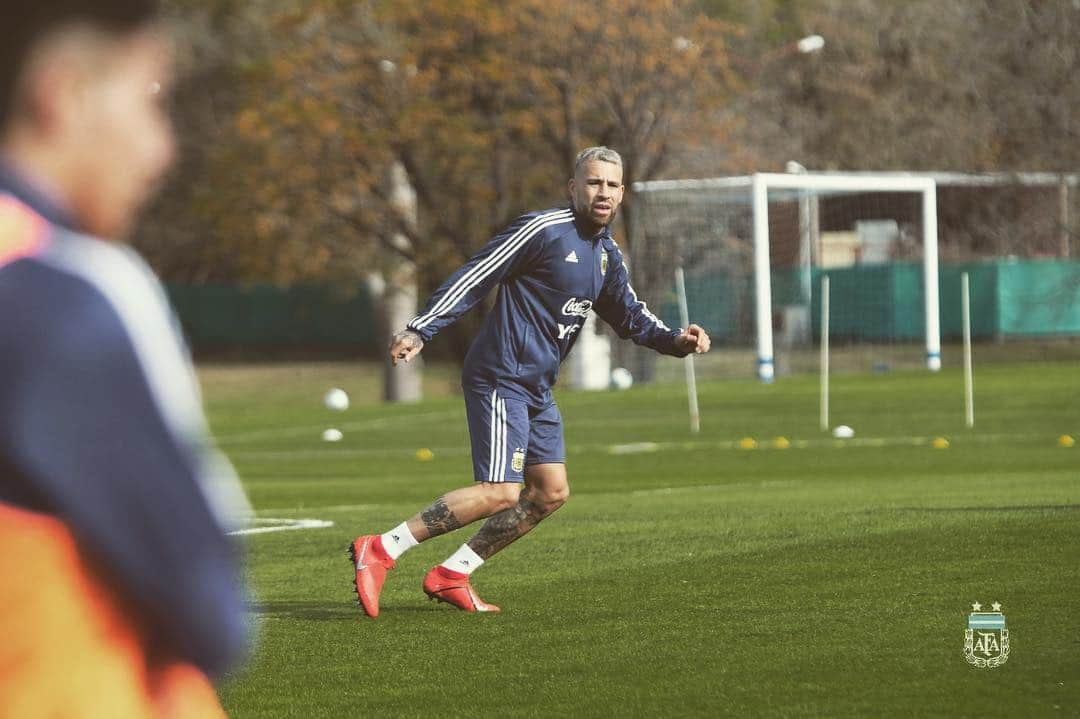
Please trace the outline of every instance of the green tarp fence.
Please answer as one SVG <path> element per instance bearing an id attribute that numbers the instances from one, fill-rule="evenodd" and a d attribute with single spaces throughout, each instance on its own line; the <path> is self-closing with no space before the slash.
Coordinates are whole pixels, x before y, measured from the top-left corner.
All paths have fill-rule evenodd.
<path id="1" fill-rule="evenodd" d="M 963 264 L 944 264 L 939 267 L 939 294 L 941 333 L 945 340 L 961 336 L 961 274 L 968 272 L 971 295 L 972 336 L 981 339 L 1046 336 L 1080 336 L 1080 261 L 1060 260 L 1002 260 Z M 924 335 L 923 269 L 921 263 L 892 264 L 811 270 L 811 321 L 815 338 L 819 334 L 821 277 L 830 277 L 830 336 L 862 341 L 919 341 Z M 706 326 L 719 342 L 744 340 L 753 336 L 753 286 L 751 277 L 722 272 L 686 273 L 687 300 L 694 320 Z M 774 317 L 780 318 L 784 306 L 803 304 L 805 277 L 798 269 L 775 270 L 771 276 Z M 680 324 L 673 289 L 660 300 L 661 316 L 671 327 Z"/>
<path id="2" fill-rule="evenodd" d="M 374 314 L 373 304 L 367 292 L 361 288 L 350 293 L 326 287 L 307 285 L 285 288 L 263 285 L 246 287 L 222 285 L 168 285 L 166 289 L 176 310 L 189 343 L 196 351 L 220 349 L 290 347 L 372 349 L 375 343 Z"/>
<path id="3" fill-rule="evenodd" d="M 968 271 L 971 290 L 973 335 L 982 337 L 995 336 L 1059 336 L 1080 335 L 1080 261 L 1003 261 L 987 264 L 945 267 L 940 270 L 942 334 L 959 335 L 961 331 L 960 289 L 962 272 Z"/>
<path id="4" fill-rule="evenodd" d="M 271 286 L 169 285 L 167 289 L 188 339 L 195 351 L 240 348 L 298 347 L 369 350 L 376 347 L 374 303 L 363 288 L 348 292 L 312 285 L 281 288 Z M 973 338 L 988 339 L 1029 336 L 1080 336 L 1080 261 L 1052 260 L 994 261 L 939 267 L 941 332 L 945 340 L 961 336 L 960 276 L 965 271 L 970 277 Z M 923 280 L 921 263 L 897 263 L 812 271 L 812 331 L 818 336 L 821 276 L 830 276 L 831 335 L 861 341 L 921 340 L 924 332 Z M 692 319 L 707 328 L 718 343 L 749 341 L 754 335 L 753 278 L 730 272 L 686 273 L 686 286 Z M 773 271 L 773 311 L 779 318 L 785 305 L 799 305 L 804 279 L 796 269 Z M 674 288 L 651 300 L 671 327 L 679 324 Z"/>

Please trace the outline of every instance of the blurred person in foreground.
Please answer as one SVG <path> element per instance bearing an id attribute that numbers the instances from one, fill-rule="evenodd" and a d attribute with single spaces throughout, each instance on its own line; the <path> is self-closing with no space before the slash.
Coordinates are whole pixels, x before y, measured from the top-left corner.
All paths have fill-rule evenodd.
<path id="1" fill-rule="evenodd" d="M 153 0 L 14 0 L 0 7 L 0 529 L 0 717 L 189 717 L 201 719 L 224 715 L 211 681 L 242 659 L 248 642 L 239 554 L 225 526 L 248 510 L 232 468 L 210 446 L 192 366 L 159 282 L 121 238 L 173 156 L 174 138 L 163 105 L 172 63 Z"/>
<path id="2" fill-rule="evenodd" d="M 483 519 L 480 529 L 442 564 L 430 569 L 421 586 L 428 596 L 468 612 L 499 612 L 499 606 L 481 600 L 470 584 L 470 574 L 565 504 L 569 494 L 562 421 L 552 393 L 561 366 L 592 310 L 622 338 L 675 357 L 710 351 L 711 339 L 699 325 L 670 329 L 639 299 L 629 281 L 629 271 L 609 229 L 624 196 L 622 156 L 608 147 L 589 147 L 578 153 L 567 189 L 569 205 L 523 215 L 487 243 L 434 293 L 420 314 L 391 339 L 391 361 L 411 361 L 429 341 L 498 286 L 496 302 L 465 358 L 462 380 L 472 452 L 474 484 L 445 493 L 425 509 L 381 535 L 359 536 L 348 549 L 355 565 L 357 598 L 368 617 L 378 617 L 381 590 L 387 574 L 404 552 L 422 542 Z"/>

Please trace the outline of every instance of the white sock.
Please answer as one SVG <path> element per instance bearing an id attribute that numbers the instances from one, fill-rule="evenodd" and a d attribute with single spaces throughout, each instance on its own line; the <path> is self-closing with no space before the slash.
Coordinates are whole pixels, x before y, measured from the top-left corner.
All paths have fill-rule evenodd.
<path id="1" fill-rule="evenodd" d="M 484 560 L 469 547 L 468 544 L 464 544 L 440 566 L 458 572 L 469 575 L 483 564 Z"/>
<path id="2" fill-rule="evenodd" d="M 409 529 L 406 522 L 404 522 L 381 536 L 383 548 L 392 559 L 396 560 L 407 550 L 418 545 L 419 543 Z"/>

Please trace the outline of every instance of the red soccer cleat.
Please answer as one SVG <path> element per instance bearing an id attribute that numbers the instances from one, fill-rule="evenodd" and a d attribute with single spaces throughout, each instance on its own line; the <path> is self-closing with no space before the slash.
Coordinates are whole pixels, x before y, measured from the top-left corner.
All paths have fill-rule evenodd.
<path id="1" fill-rule="evenodd" d="M 423 590 L 431 599 L 451 604 L 467 612 L 501 612 L 500 607 L 487 603 L 480 599 L 470 585 L 468 575 L 445 568 L 440 565 L 432 569 L 425 578 L 423 584 Z"/>
<path id="2" fill-rule="evenodd" d="M 375 619 L 379 613 L 379 598 L 387 570 L 394 569 L 395 563 L 382 547 L 381 538 L 377 535 L 364 535 L 351 542 L 348 553 L 355 566 L 355 579 L 354 583 L 359 602 L 367 615 Z"/>

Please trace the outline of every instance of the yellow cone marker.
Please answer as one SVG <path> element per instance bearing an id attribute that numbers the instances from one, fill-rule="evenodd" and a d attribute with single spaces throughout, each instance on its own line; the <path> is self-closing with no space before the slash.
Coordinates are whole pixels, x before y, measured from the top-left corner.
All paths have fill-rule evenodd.
<path id="1" fill-rule="evenodd" d="M 430 461 L 434 459 L 434 455 L 433 451 L 427 448 L 421 448 L 416 451 L 415 455 L 417 460 L 422 461 Z"/>
<path id="2" fill-rule="evenodd" d="M 757 441 L 750 437 L 746 437 L 739 440 L 738 445 L 740 449 L 747 450 L 751 450 L 757 448 Z"/>
<path id="3" fill-rule="evenodd" d="M 947 449 L 950 445 L 949 441 L 942 437 L 936 437 L 931 442 L 931 446 L 936 449 Z"/>
<path id="4" fill-rule="evenodd" d="M 1058 439 L 1058 445 L 1064 448 L 1071 448 L 1076 444 L 1076 440 L 1071 436 L 1066 434 L 1062 434 Z"/>
<path id="5" fill-rule="evenodd" d="M 786 449 L 791 446 L 791 442 L 787 438 L 782 436 L 779 436 L 773 439 L 773 447 L 777 449 Z"/>

